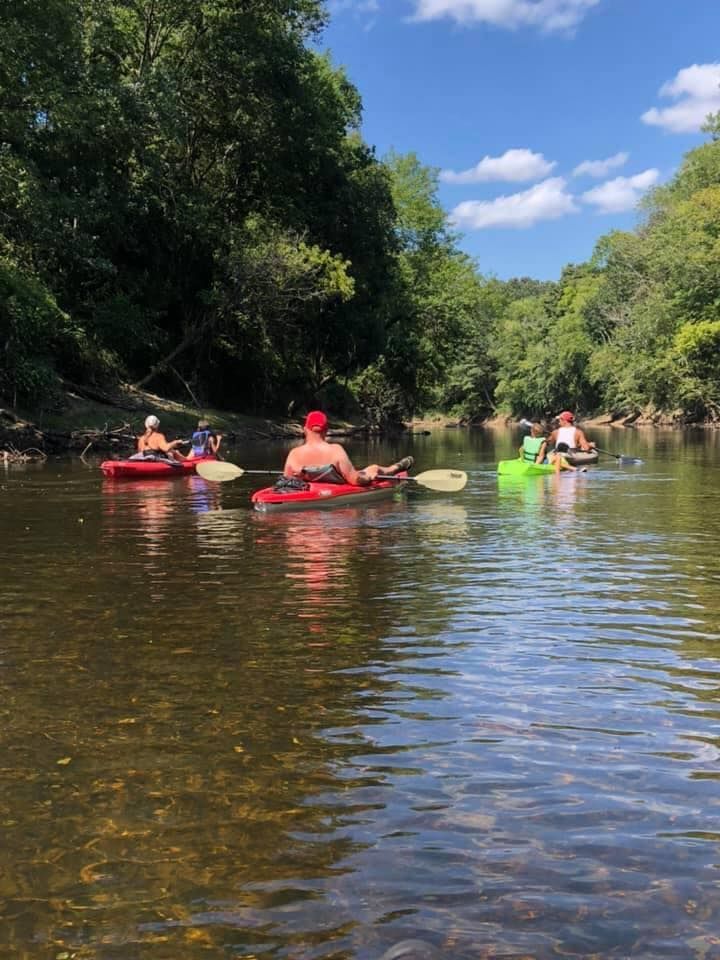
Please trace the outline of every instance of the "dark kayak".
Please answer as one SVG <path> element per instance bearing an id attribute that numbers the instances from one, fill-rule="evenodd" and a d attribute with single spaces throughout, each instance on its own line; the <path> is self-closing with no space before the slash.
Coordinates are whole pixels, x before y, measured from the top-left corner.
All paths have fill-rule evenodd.
<path id="1" fill-rule="evenodd" d="M 597 463 L 599 455 L 597 450 L 583 451 L 579 449 L 572 449 L 563 454 L 568 463 L 573 466 L 585 466 Z"/>

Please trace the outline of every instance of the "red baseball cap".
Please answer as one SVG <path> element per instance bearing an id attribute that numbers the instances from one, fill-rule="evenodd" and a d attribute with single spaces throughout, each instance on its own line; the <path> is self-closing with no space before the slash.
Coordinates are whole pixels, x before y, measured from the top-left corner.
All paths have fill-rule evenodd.
<path id="1" fill-rule="evenodd" d="M 560 413 L 558 419 L 562 421 L 574 422 L 575 417 L 573 413 L 568 411 L 564 411 Z"/>
<path id="2" fill-rule="evenodd" d="M 320 411 L 311 411 L 306 417 L 304 425 L 305 429 L 313 431 L 324 432 L 328 426 L 328 420 L 326 415 Z"/>

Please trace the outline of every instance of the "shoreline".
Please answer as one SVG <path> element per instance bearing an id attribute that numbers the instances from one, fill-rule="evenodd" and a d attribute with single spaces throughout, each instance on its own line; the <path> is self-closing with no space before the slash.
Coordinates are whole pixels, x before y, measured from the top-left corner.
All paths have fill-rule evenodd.
<path id="1" fill-rule="evenodd" d="M 229 443 L 294 440 L 302 437 L 301 418 L 248 415 L 185 404 L 130 387 L 122 387 L 112 396 L 90 388 L 66 385 L 67 389 L 54 410 L 35 412 L 15 409 L 0 405 L 0 459 L 9 462 L 31 458 L 30 451 L 41 458 L 49 455 L 98 453 L 121 454 L 133 450 L 146 415 L 153 412 L 160 417 L 163 432 L 170 436 L 189 436 L 200 418 L 205 416 Z M 718 429 L 718 422 L 685 422 L 679 410 L 669 414 L 646 411 L 623 417 L 607 413 L 577 420 L 585 429 Z M 519 427 L 519 419 L 500 415 L 473 422 L 437 414 L 416 418 L 386 433 L 414 435 L 452 429 L 514 429 Z M 366 426 L 334 418 L 329 434 L 339 439 L 372 433 Z"/>

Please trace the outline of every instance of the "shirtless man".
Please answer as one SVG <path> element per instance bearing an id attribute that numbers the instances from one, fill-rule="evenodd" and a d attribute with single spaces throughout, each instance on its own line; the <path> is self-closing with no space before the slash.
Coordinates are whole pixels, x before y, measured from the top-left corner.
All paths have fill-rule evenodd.
<path id="1" fill-rule="evenodd" d="M 138 439 L 138 456 L 142 457 L 148 454 L 164 454 L 170 459 L 181 461 L 186 460 L 185 456 L 178 452 L 176 448 L 184 443 L 183 439 L 167 442 L 165 435 L 157 430 L 161 421 L 154 415 L 149 415 L 145 421 L 145 432 Z"/>
<path id="2" fill-rule="evenodd" d="M 391 466 L 370 465 L 359 471 L 354 467 L 342 445 L 327 441 L 328 419 L 322 411 L 312 411 L 307 416 L 303 427 L 305 439 L 303 443 L 289 452 L 283 470 L 285 477 L 336 482 L 343 482 L 355 485 L 366 485 L 373 481 L 379 474 L 393 474 L 409 469 L 414 460 L 409 456 Z"/>

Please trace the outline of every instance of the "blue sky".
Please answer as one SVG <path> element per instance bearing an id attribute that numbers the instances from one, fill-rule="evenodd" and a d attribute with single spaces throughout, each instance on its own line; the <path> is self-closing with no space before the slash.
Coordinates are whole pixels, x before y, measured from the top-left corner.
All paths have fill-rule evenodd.
<path id="1" fill-rule="evenodd" d="M 522 276 L 556 279 L 565 263 L 586 261 L 599 237 L 612 229 L 631 229 L 637 222 L 636 203 L 648 188 L 671 177 L 686 152 L 704 140 L 698 128 L 707 112 L 720 110 L 720 0 L 329 0 L 331 22 L 322 39 L 336 64 L 343 65 L 363 97 L 363 135 L 381 157 L 390 150 L 416 153 L 422 162 L 441 171 L 440 199 L 463 235 L 461 246 L 476 259 L 482 273 L 501 277 Z"/>

